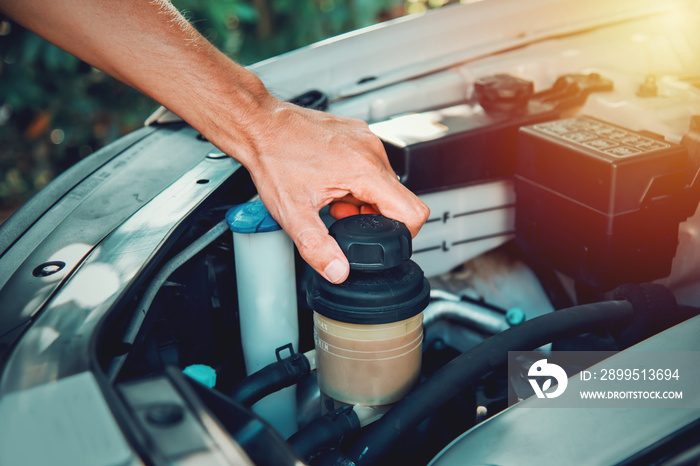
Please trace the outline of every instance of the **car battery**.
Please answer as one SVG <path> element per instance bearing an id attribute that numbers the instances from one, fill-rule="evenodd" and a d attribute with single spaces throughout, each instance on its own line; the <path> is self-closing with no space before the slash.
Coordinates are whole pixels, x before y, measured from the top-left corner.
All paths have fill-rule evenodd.
<path id="1" fill-rule="evenodd" d="M 613 90 L 613 82 L 595 73 L 587 74 L 572 74 L 559 77 L 551 88 L 534 94 L 534 83 L 514 76 L 501 74 L 479 78 L 474 85 L 474 99 L 462 104 L 420 113 L 404 115 L 370 125 L 370 129 L 382 140 L 391 165 L 405 186 L 418 195 L 467 186 L 472 184 L 512 178 L 515 172 L 518 130 L 522 126 L 558 119 L 563 112 L 583 104 L 590 93 Z"/>
<path id="2" fill-rule="evenodd" d="M 516 239 L 519 246 L 527 253 L 578 281 L 603 291 L 627 282 L 644 282 L 668 276 L 677 247 L 679 223 L 694 213 L 698 200 L 697 190 L 690 187 L 695 178 L 697 169 L 684 146 L 665 141 L 663 137 L 645 132 L 638 132 L 585 116 L 540 123 L 520 128 L 515 180 L 516 200 Z"/>
<path id="3" fill-rule="evenodd" d="M 471 183 L 490 181 L 512 177 L 515 170 L 518 127 L 557 118 L 560 114 L 550 106 L 531 101 L 521 113 L 487 112 L 479 103 L 467 103 L 437 110 L 400 116 L 386 121 L 370 125 L 370 129 L 382 140 L 391 165 L 404 184 L 416 194 L 420 194 L 465 186 Z"/>

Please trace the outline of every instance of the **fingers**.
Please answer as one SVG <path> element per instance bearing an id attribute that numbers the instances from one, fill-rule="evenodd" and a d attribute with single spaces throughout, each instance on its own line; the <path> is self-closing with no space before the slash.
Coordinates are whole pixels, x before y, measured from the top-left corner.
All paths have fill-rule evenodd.
<path id="1" fill-rule="evenodd" d="M 341 198 L 331 202 L 329 210 L 330 215 L 337 220 L 353 215 L 364 214 L 380 214 L 379 209 L 375 206 L 367 204 L 363 201 L 356 199 L 353 195 L 349 194 Z"/>
<path id="2" fill-rule="evenodd" d="M 353 215 L 356 215 L 360 213 L 362 207 L 345 202 L 340 201 L 331 203 L 329 210 L 330 215 L 337 220 Z"/>
<path id="3" fill-rule="evenodd" d="M 339 200 L 331 203 L 329 211 L 330 215 L 337 220 L 353 215 L 364 214 L 381 214 L 387 217 L 398 220 L 405 224 L 414 238 L 428 217 L 430 212 L 428 207 L 399 183 L 399 194 L 405 196 L 405 191 L 410 194 L 402 199 L 397 197 L 395 192 L 386 194 L 376 193 L 382 189 L 375 186 L 364 198 L 369 199 L 378 199 L 370 204 L 357 199 L 350 194 Z"/>
<path id="4" fill-rule="evenodd" d="M 334 239 L 329 235 L 328 231 L 316 212 L 310 212 L 303 215 L 297 212 L 293 223 L 286 225 L 281 225 L 290 236 L 296 245 L 303 259 L 322 276 L 331 283 L 340 283 L 346 280 L 349 273 L 349 265 L 347 259 Z"/>
<path id="5" fill-rule="evenodd" d="M 379 214 L 379 212 L 375 207 L 371 205 L 366 204 L 360 207 L 360 214 Z"/>
<path id="6" fill-rule="evenodd" d="M 377 181 L 362 181 L 353 191 L 353 195 L 364 202 L 373 209 L 385 216 L 403 222 L 407 227 L 414 238 L 430 215 L 430 210 L 424 203 L 389 173 Z"/>
<path id="7" fill-rule="evenodd" d="M 358 200 L 359 206 L 349 202 L 343 201 L 339 201 L 331 203 L 329 211 L 330 215 L 337 220 L 353 215 L 364 214 L 380 214 L 379 210 L 374 206 L 362 203 Z"/>

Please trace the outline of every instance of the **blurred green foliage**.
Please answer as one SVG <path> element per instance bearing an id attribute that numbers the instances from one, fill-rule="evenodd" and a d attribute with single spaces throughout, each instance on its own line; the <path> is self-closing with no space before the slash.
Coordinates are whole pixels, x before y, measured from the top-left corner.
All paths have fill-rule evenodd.
<path id="1" fill-rule="evenodd" d="M 203 35 L 228 55 L 243 64 L 248 64 L 304 46 L 319 40 L 403 14 L 403 0 L 208 0 L 171 0 Z"/>
<path id="2" fill-rule="evenodd" d="M 0 81 L 0 205 L 19 204 L 61 172 L 102 145 L 138 127 L 143 122 L 143 116 L 155 108 L 154 103 L 128 87 L 115 81 L 81 61 L 15 24 L 4 21 L 0 28 Z"/>
<path id="3" fill-rule="evenodd" d="M 0 222 L 3 212 L 17 206 L 67 168 L 120 136 L 138 128 L 149 114 L 157 108 L 156 103 L 8 20 L 0 20 Z M 311 43 L 319 40 L 401 15 L 447 3 L 440 0 L 172 0 L 201 33 L 229 56 L 241 64 L 249 64 Z"/>

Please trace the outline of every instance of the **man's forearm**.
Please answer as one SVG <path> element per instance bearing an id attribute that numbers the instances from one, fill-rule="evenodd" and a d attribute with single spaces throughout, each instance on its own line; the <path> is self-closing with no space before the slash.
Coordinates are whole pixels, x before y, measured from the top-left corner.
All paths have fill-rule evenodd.
<path id="1" fill-rule="evenodd" d="M 73 54 L 154 98 L 198 130 L 217 147 L 243 163 L 249 171 L 266 207 L 295 242 L 302 257 L 315 269 L 333 283 L 345 280 L 349 271 L 348 262 L 319 217 L 319 208 L 340 200 L 372 205 L 384 215 L 404 222 L 414 236 L 428 217 L 429 209 L 400 183 L 390 165 L 381 143 L 364 122 L 306 109 L 278 100 L 270 95 L 257 77 L 229 59 L 198 34 L 167 0 L 0 0 L 0 7 L 7 15 Z"/>

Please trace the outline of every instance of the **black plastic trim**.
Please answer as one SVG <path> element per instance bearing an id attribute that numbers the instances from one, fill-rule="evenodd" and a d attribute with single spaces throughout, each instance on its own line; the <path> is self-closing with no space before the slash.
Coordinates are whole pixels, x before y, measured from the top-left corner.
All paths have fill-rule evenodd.
<path id="1" fill-rule="evenodd" d="M 31 228 L 34 223 L 57 202 L 78 184 L 122 152 L 154 132 L 157 127 L 143 127 L 115 141 L 74 165 L 55 179 L 30 199 L 0 225 L 0 257 L 27 231 Z"/>

